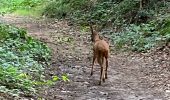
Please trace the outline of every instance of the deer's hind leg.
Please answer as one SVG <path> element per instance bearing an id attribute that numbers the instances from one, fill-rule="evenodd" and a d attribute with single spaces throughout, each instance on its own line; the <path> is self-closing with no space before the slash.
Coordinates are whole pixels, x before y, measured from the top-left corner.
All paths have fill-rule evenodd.
<path id="1" fill-rule="evenodd" d="M 107 74 L 108 64 L 108 58 L 106 56 L 105 60 L 106 58 L 106 64 L 105 75 L 106 80 L 108 78 Z"/>
<path id="2" fill-rule="evenodd" d="M 93 58 L 91 71 L 91 77 L 93 75 L 93 71 L 94 63 L 96 59 L 96 56 L 94 52 Z"/>

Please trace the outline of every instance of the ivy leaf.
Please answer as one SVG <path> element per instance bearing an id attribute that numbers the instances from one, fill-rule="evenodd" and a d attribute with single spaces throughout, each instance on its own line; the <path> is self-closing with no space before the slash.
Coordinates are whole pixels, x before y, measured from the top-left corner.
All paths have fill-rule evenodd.
<path id="1" fill-rule="evenodd" d="M 66 75 L 62 75 L 62 80 L 65 82 L 69 81 L 68 82 L 70 81 L 67 75 L 65 74 Z"/>
<path id="2" fill-rule="evenodd" d="M 58 81 L 59 79 L 59 77 L 57 76 L 53 76 L 53 80 L 52 78 L 53 81 Z"/>

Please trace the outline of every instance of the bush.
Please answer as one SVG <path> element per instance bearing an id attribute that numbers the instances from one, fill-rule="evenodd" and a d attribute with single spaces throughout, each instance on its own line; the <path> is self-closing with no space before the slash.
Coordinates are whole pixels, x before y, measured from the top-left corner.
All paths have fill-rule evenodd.
<path id="1" fill-rule="evenodd" d="M 64 17 L 68 14 L 69 14 L 70 9 L 71 9 L 69 5 L 67 4 L 65 4 L 65 2 L 61 0 L 57 1 L 54 1 L 49 3 L 46 7 L 43 12 L 43 16 L 44 15 L 51 18 L 59 18 L 59 19 Z"/>
<path id="2" fill-rule="evenodd" d="M 29 76 L 25 73 L 24 73 L 21 71 L 16 67 L 12 66 L 4 67 L 0 66 L 0 92 L 6 93 L 10 95 L 16 96 L 23 91 L 26 92 L 30 92 L 35 93 L 35 89 L 34 87 L 33 89 L 34 85 L 31 80 L 30 76 Z"/>
<path id="3" fill-rule="evenodd" d="M 112 40 L 116 48 L 119 49 L 129 50 L 141 52 L 145 52 L 145 51 L 150 49 L 154 47 L 162 41 L 164 41 L 168 39 L 170 37 L 167 35 L 161 35 L 159 31 L 155 30 L 155 26 L 154 28 L 151 24 L 143 24 L 139 26 L 133 25 L 132 25 L 128 27 L 125 28 L 127 29 L 123 32 L 118 33 L 114 33 L 114 35 L 112 35 Z"/>
<path id="4" fill-rule="evenodd" d="M 5 15 L 3 14 L 14 12 L 17 10 L 27 10 L 27 11 L 36 7 L 40 5 L 41 5 L 47 1 L 48 0 L 0 0 L 1 4 L 0 2 L 0 14 Z M 34 10 L 35 12 L 35 9 Z"/>
<path id="5" fill-rule="evenodd" d="M 53 1 L 48 4 L 45 8 L 43 14 L 44 15 L 48 17 L 55 18 L 60 18 L 58 19 L 64 18 L 70 16 L 71 18 L 72 14 L 73 13 L 78 10 L 85 9 L 89 6 L 89 0 L 56 0 L 58 1 Z"/>
<path id="6" fill-rule="evenodd" d="M 169 34 L 170 34 L 170 16 L 169 18 L 160 20 L 156 20 L 160 23 L 158 24 L 157 25 L 157 29 L 160 30 L 160 34 L 164 35 Z M 156 25 L 156 22 L 155 23 Z"/>
<path id="7" fill-rule="evenodd" d="M 35 82 L 38 81 L 43 81 L 44 79 L 44 69 L 51 57 L 50 53 L 50 49 L 44 44 L 30 37 L 28 37 L 25 30 L 14 27 L 8 25 L 4 25 L 0 24 L 0 32 L 1 36 L 0 49 L 0 92 L 9 93 L 7 94 L 14 95 L 31 93 L 35 93 L 36 88 L 35 86 Z"/>
<path id="8" fill-rule="evenodd" d="M 124 24 L 136 24 L 145 23 L 149 21 L 153 16 L 157 14 L 161 11 L 164 12 L 163 8 L 164 9 L 167 9 L 168 5 L 168 2 L 165 2 L 165 3 L 159 0 L 152 0 L 148 1 L 146 0 L 142 0 L 143 2 L 142 8 L 140 8 L 140 0 L 56 0 L 58 1 L 54 1 L 45 7 L 47 8 L 44 11 L 44 15 L 46 15 L 48 17 L 60 18 L 64 18 L 66 17 L 70 19 L 75 23 L 77 23 L 83 26 L 88 24 L 88 21 L 91 20 L 93 21 L 102 28 L 107 27 L 108 24 L 112 24 L 109 26 L 115 27 L 124 26 Z"/>
<path id="9" fill-rule="evenodd" d="M 22 29 L 19 29 L 15 27 L 9 26 L 11 25 L 6 25 L 0 24 L 0 34 L 1 32 L 0 37 L 1 41 L 3 39 L 4 40 L 10 38 L 15 39 L 20 38 L 25 39 L 26 37 L 26 31 Z"/>

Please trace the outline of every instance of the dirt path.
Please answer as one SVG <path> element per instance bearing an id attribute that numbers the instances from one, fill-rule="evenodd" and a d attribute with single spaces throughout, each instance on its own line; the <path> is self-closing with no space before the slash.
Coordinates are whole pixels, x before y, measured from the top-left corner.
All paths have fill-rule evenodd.
<path id="1" fill-rule="evenodd" d="M 67 25 L 67 21 L 41 20 L 37 20 L 29 18 L 12 16 L 0 17 L 0 21 L 22 27 L 26 28 L 28 30 L 29 34 L 47 43 L 53 51 L 53 55 L 51 67 L 46 70 L 47 77 L 50 77 L 54 75 L 60 75 L 64 73 L 67 73 L 71 81 L 67 83 L 62 82 L 58 82 L 53 86 L 47 88 L 40 92 L 40 97 L 46 100 L 170 100 L 170 61 L 169 48 L 165 48 L 162 52 L 156 51 L 150 53 L 145 53 L 141 54 L 127 53 L 116 54 L 112 51 L 109 61 L 108 78 L 105 83 L 100 86 L 98 85 L 99 77 L 99 73 L 100 69 L 99 66 L 95 66 L 94 71 L 94 75 L 90 78 L 90 72 L 92 57 L 91 50 L 90 37 L 89 39 L 90 33 L 86 32 L 81 32 L 77 29 Z"/>

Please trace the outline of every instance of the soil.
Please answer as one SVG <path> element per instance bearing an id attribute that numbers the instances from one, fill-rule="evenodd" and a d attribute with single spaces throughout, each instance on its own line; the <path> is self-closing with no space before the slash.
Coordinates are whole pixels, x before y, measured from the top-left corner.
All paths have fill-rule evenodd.
<path id="1" fill-rule="evenodd" d="M 17 16 L 11 15 L 7 15 L 0 18 L 0 22 L 2 22 L 10 24 L 27 29 L 28 33 L 32 36 L 42 41 L 48 45 L 53 51 L 51 65 L 46 68 L 45 72 L 48 79 L 51 79 L 52 76 L 57 75 L 59 76 L 66 73 L 68 75 L 70 82 L 57 81 L 55 85 L 44 87 L 39 91 L 39 95 L 31 99 L 54 100 L 170 100 L 170 48 L 166 47 L 161 50 L 157 49 L 150 50 L 146 53 L 120 52 L 116 52 L 112 46 L 111 51 L 109 59 L 108 78 L 105 83 L 102 83 L 102 86 L 98 85 L 100 73 L 100 67 L 96 64 L 94 68 L 94 72 L 93 76 L 90 76 L 90 72 L 92 61 L 92 45 L 90 41 L 90 32 L 86 32 L 82 31 L 77 27 L 73 26 L 69 26 L 69 22 L 65 20 L 45 19 L 38 19 L 27 17 Z"/>

